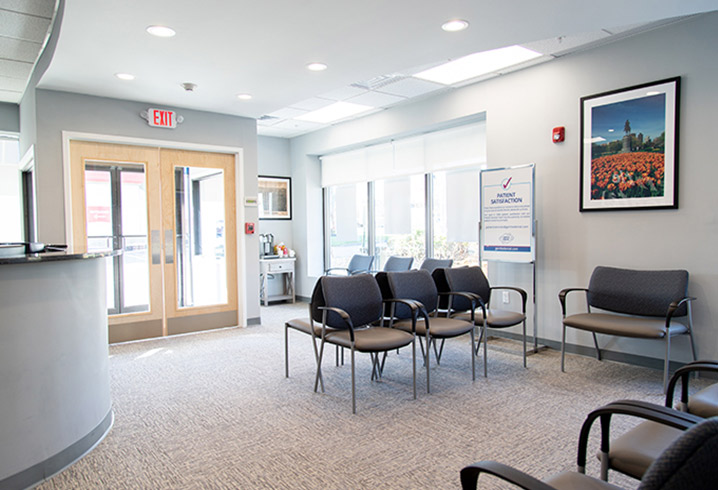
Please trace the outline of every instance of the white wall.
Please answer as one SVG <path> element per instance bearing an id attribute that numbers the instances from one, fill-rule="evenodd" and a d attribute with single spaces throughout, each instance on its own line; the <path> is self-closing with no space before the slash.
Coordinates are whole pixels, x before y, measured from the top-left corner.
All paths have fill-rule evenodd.
<path id="1" fill-rule="evenodd" d="M 414 131 L 484 112 L 487 118 L 487 154 L 489 167 L 508 166 L 532 162 L 536 163 L 538 238 L 537 290 L 538 336 L 557 342 L 561 337 L 561 315 L 556 293 L 563 287 L 586 285 L 593 267 L 603 265 L 643 269 L 683 268 L 691 273 L 689 293 L 698 297 L 694 311 L 699 358 L 718 358 L 718 338 L 713 325 L 718 312 L 718 258 L 715 247 L 718 237 L 718 193 L 713 186 L 718 179 L 713 140 L 715 129 L 714 116 L 718 111 L 718 70 L 713 47 L 718 40 L 718 13 L 711 13 L 588 51 L 560 58 L 551 62 L 463 88 L 410 105 L 403 106 L 293 139 L 290 145 L 297 217 L 294 221 L 294 240 L 302 260 L 298 292 L 308 297 L 317 275 L 321 273 L 321 202 L 319 154 L 368 141 Z M 679 209 L 588 213 L 578 212 L 580 97 L 679 75 L 682 79 L 679 141 Z M 531 291 L 530 267 L 518 265 L 493 266 L 490 273 L 493 284 L 515 284 Z M 609 340 L 607 347 L 613 351 L 658 358 L 663 356 L 662 343 L 625 339 Z M 690 357 L 686 339 L 673 341 L 674 359 L 687 361 Z M 593 345 L 589 334 L 569 329 L 568 342 L 586 346 Z M 551 143 L 551 129 L 555 126 L 566 126 L 566 142 L 559 144 Z"/>

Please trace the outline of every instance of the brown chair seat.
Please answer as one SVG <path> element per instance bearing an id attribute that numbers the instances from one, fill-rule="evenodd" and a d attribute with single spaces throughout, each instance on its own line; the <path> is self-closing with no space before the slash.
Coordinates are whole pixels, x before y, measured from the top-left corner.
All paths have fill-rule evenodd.
<path id="1" fill-rule="evenodd" d="M 707 387 L 692 395 L 691 396 L 688 402 L 688 412 L 704 418 L 715 416 L 718 416 L 718 383 Z"/>
<path id="2" fill-rule="evenodd" d="M 583 330 L 612 335 L 637 338 L 653 338 L 657 339 L 664 338 L 666 334 L 666 318 L 634 317 L 603 313 L 582 313 L 568 316 L 563 320 L 564 325 Z M 688 330 L 685 325 L 678 323 L 671 323 L 670 336 L 686 333 Z"/>
<path id="3" fill-rule="evenodd" d="M 413 341 L 413 335 L 409 332 L 401 330 L 383 327 L 371 327 L 363 329 L 354 329 L 355 349 L 361 352 L 382 352 L 399 348 L 405 346 Z M 349 330 L 333 330 L 325 335 L 326 342 L 351 349 L 351 334 Z M 321 336 L 321 326 L 319 335 Z"/>
<path id="4" fill-rule="evenodd" d="M 310 319 L 308 318 L 298 318 L 287 321 L 285 325 L 290 328 L 294 329 L 303 333 L 310 334 L 312 329 Z M 314 331 L 316 336 L 321 336 L 322 328 L 321 324 L 314 323 Z"/>
<path id="5" fill-rule="evenodd" d="M 593 478 L 581 473 L 567 471 L 548 478 L 544 482 L 558 490 L 622 490 L 621 488 L 604 481 Z"/>
<path id="6" fill-rule="evenodd" d="M 651 421 L 645 421 L 611 442 L 609 455 L 610 468 L 639 479 L 640 479 L 653 461 L 674 441 L 683 434 L 681 430 Z"/>
<path id="7" fill-rule="evenodd" d="M 430 329 L 432 338 L 452 338 L 470 332 L 473 326 L 469 321 L 460 321 L 456 318 L 434 317 L 430 317 Z M 393 328 L 411 332 L 412 322 L 410 318 L 393 322 Z M 422 336 L 426 336 L 427 330 L 425 321 L 421 319 L 416 322 L 416 334 Z"/>
<path id="8" fill-rule="evenodd" d="M 491 328 L 505 328 L 514 326 L 524 321 L 526 317 L 523 313 L 515 311 L 487 309 L 488 325 Z M 479 326 L 484 325 L 483 311 L 477 307 L 474 318 L 474 323 Z M 472 320 L 470 312 L 464 312 L 453 315 L 452 318 L 456 318 L 468 321 Z"/>

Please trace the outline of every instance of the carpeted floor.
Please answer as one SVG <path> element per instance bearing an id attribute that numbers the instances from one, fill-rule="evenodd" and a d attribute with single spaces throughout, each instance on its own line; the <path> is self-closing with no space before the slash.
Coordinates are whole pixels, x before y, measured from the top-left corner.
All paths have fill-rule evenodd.
<path id="1" fill-rule="evenodd" d="M 432 366 L 432 394 L 425 394 L 425 372 L 418 361 L 418 400 L 412 398 L 410 349 L 389 355 L 382 382 L 371 382 L 369 355 L 357 355 L 357 415 L 352 415 L 349 364 L 335 368 L 333 353 L 324 362 L 325 394 L 313 393 L 315 367 L 309 336 L 290 331 L 290 379 L 284 376 L 284 320 L 306 314 L 306 304 L 262 307 L 263 325 L 110 346 L 110 370 L 115 422 L 109 434 L 93 451 L 71 467 L 38 487 L 42 489 L 110 488 L 189 489 L 459 489 L 459 469 L 477 460 L 492 459 L 508 463 L 539 477 L 575 467 L 576 443 L 580 426 L 589 411 L 615 399 L 630 398 L 662 403 L 660 371 L 569 355 L 566 374 L 560 373 L 558 352 L 546 350 L 528 358 L 528 370 L 521 367 L 520 342 L 499 339 L 489 342 L 489 378 L 484 378 L 477 362 L 477 380 L 472 383 L 467 338 L 448 341 L 441 366 Z M 479 488 L 507 488 L 491 478 L 482 479 Z M 635 489 L 637 482 L 617 475 L 612 481 Z M 598 464 L 592 457 L 587 473 L 598 475 Z M 595 433 L 591 452 L 597 447 Z M 624 419 L 618 426 L 630 426 Z"/>

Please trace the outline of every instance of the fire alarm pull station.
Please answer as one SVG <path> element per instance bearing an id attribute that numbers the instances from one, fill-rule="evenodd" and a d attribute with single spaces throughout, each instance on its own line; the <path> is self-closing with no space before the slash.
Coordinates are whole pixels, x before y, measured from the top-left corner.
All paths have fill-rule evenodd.
<path id="1" fill-rule="evenodd" d="M 553 134 L 552 141 L 555 143 L 563 142 L 565 138 L 565 127 L 557 127 L 553 128 Z"/>
<path id="2" fill-rule="evenodd" d="M 250 222 L 246 222 L 248 223 L 245 223 L 245 233 L 248 234 L 254 234 L 255 230 L 255 224 Z"/>

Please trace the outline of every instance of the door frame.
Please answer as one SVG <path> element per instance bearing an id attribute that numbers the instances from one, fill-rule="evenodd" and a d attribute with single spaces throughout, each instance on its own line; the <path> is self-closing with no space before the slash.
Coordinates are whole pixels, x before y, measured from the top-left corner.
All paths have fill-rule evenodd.
<path id="1" fill-rule="evenodd" d="M 70 161 L 70 141 L 79 141 L 152 147 L 218 153 L 233 154 L 235 159 L 235 178 L 236 204 L 235 208 L 236 224 L 236 241 L 237 247 L 236 256 L 237 272 L 238 326 L 247 326 L 247 280 L 246 276 L 247 266 L 246 252 L 247 248 L 246 239 L 242 225 L 245 221 L 245 214 L 244 203 L 245 199 L 244 180 L 244 148 L 216 145 L 212 145 L 164 140 L 70 131 L 62 131 L 63 173 L 63 189 L 64 195 L 65 235 L 68 247 L 72 250 L 73 244 L 73 232 L 71 181 L 72 173 Z"/>

